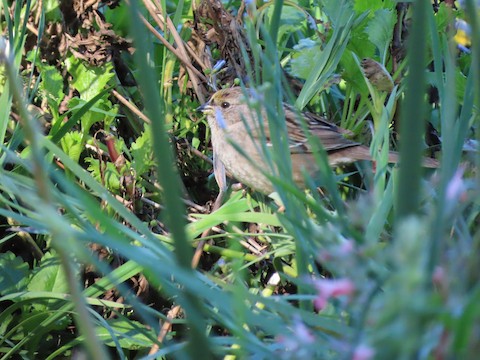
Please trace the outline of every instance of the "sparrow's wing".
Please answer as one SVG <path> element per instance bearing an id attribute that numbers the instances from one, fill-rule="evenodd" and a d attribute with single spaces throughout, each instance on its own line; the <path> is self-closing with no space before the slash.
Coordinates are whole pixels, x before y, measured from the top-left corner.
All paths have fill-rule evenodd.
<path id="1" fill-rule="evenodd" d="M 347 130 L 342 129 L 320 117 L 311 113 L 303 114 L 307 126 L 312 136 L 317 137 L 326 151 L 329 152 L 356 146 L 359 144 L 344 137 L 343 134 L 348 134 Z M 285 110 L 287 122 L 287 130 L 289 134 L 291 153 L 304 152 L 312 152 L 311 147 L 302 128 L 298 119 L 299 113 L 291 108 L 290 106 L 286 106 Z"/>

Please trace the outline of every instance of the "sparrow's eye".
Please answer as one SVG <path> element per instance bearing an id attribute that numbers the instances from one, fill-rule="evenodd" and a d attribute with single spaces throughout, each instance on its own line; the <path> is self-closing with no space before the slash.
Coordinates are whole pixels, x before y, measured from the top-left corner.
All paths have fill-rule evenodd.
<path id="1" fill-rule="evenodd" d="M 225 109 L 229 107 L 230 107 L 230 103 L 228 102 L 222 102 L 221 105 L 221 107 Z"/>

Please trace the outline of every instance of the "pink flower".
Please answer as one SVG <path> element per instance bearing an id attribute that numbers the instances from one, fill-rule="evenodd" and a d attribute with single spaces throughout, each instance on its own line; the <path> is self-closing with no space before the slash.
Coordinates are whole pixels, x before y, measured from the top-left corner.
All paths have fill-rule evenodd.
<path id="1" fill-rule="evenodd" d="M 444 268 L 440 266 L 436 266 L 432 275 L 432 280 L 435 285 L 444 285 L 446 280 L 446 272 Z"/>
<path id="2" fill-rule="evenodd" d="M 334 259 L 344 259 L 349 256 L 353 254 L 355 250 L 355 245 L 354 240 L 346 239 L 339 244 L 326 250 L 321 251 L 318 257 L 319 261 L 323 263 L 328 262 Z"/>
<path id="3" fill-rule="evenodd" d="M 293 331 L 295 334 L 300 343 L 307 344 L 309 344 L 315 342 L 315 339 L 313 335 L 303 322 L 298 318 L 297 317 L 294 321 Z"/>
<path id="4" fill-rule="evenodd" d="M 348 239 L 344 241 L 343 241 L 341 245 L 339 247 L 339 255 L 347 256 L 354 252 L 355 248 L 355 245 L 353 240 Z"/>
<path id="5" fill-rule="evenodd" d="M 465 183 L 463 179 L 464 168 L 460 167 L 459 167 L 451 179 L 447 186 L 446 193 L 446 199 L 449 201 L 455 201 L 460 198 L 465 193 L 466 189 Z"/>
<path id="6" fill-rule="evenodd" d="M 368 360 L 374 357 L 375 351 L 370 347 L 366 345 L 362 344 L 359 344 L 355 349 L 353 355 L 352 360 Z"/>
<path id="7" fill-rule="evenodd" d="M 322 279 L 314 281 L 314 285 L 318 292 L 318 294 L 314 301 L 314 305 L 317 310 L 321 310 L 324 309 L 330 298 L 335 298 L 341 296 L 348 296 L 352 295 L 355 290 L 355 287 L 352 281 L 348 279 Z"/>
<path id="8" fill-rule="evenodd" d="M 277 337 L 277 342 L 282 344 L 287 351 L 297 351 L 303 348 L 307 345 L 311 344 L 315 342 L 315 338 L 311 331 L 307 327 L 298 316 L 293 317 L 292 335 L 281 335 Z"/>

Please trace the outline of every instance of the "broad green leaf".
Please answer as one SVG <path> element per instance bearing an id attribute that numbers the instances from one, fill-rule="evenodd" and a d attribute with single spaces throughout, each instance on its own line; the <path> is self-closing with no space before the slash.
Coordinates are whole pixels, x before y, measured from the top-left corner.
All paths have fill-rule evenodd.
<path id="1" fill-rule="evenodd" d="M 65 122 L 61 121 L 55 122 L 51 130 L 52 140 L 54 143 L 58 143 L 59 140 L 71 129 L 76 125 L 83 115 L 87 113 L 96 102 L 102 99 L 102 97 L 106 95 L 110 89 L 106 87 L 102 92 L 98 94 L 91 100 L 82 105 L 71 114 L 70 113 L 73 109 L 63 115 L 68 116 Z"/>
<path id="2" fill-rule="evenodd" d="M 37 299 L 37 301 L 31 303 L 33 310 L 23 312 L 17 320 L 21 322 L 22 326 L 19 340 L 21 340 L 26 334 L 31 333 L 35 334 L 38 330 L 39 324 L 48 320 L 55 313 L 56 309 L 49 308 L 54 301 L 49 299 L 50 305 L 46 305 L 47 301 L 40 301 L 43 299 Z M 63 330 L 72 323 L 71 318 L 65 316 L 58 320 L 50 323 L 47 328 L 42 330 L 49 332 Z M 41 339 L 37 336 L 33 338 L 33 342 L 37 342 Z"/>
<path id="3" fill-rule="evenodd" d="M 375 46 L 369 38 L 369 34 L 367 28 L 371 19 L 367 17 L 353 27 L 351 33 L 351 39 L 346 47 L 354 53 L 361 59 L 366 58 L 374 58 L 375 54 Z"/>
<path id="4" fill-rule="evenodd" d="M 13 315 L 9 313 L 10 314 L 5 314 L 5 315 L 0 323 L 0 336 L 4 337 L 11 324 L 16 318 L 17 317 Z"/>
<path id="5" fill-rule="evenodd" d="M 138 176 L 144 173 L 155 165 L 155 160 L 153 156 L 153 152 L 151 138 L 151 131 L 149 126 L 142 134 L 131 146 L 130 151 L 132 158 L 132 166 Z"/>
<path id="6" fill-rule="evenodd" d="M 368 88 L 365 81 L 365 78 L 362 72 L 357 59 L 354 56 L 354 52 L 347 49 L 343 55 L 340 63 L 343 69 L 342 78 L 350 84 L 356 92 L 363 94 L 368 94 Z"/>
<path id="7" fill-rule="evenodd" d="M 88 133 L 92 125 L 99 122 L 103 122 L 105 128 L 109 128 L 108 127 L 117 115 L 118 105 L 112 105 L 110 101 L 106 99 L 107 95 L 105 97 L 98 100 L 95 105 L 90 108 L 81 118 L 81 123 L 82 129 L 84 133 Z M 80 108 L 86 105 L 86 101 L 75 97 L 70 100 L 69 105 L 72 109 Z"/>
<path id="8" fill-rule="evenodd" d="M 292 6 L 283 6 L 282 11 L 278 32 L 278 39 L 286 41 L 290 35 L 299 29 L 305 22 L 305 14 L 298 9 Z M 274 7 L 270 6 L 268 10 L 268 17 L 270 18 L 273 12 Z"/>
<path id="9" fill-rule="evenodd" d="M 70 85 L 74 87 L 80 94 L 80 98 L 86 101 L 90 100 L 103 90 L 106 85 L 114 76 L 113 69 L 113 65 L 109 63 L 99 66 L 93 67 L 84 65 L 84 63 L 70 55 L 65 61 L 67 68 L 73 79 Z"/>
<path id="10" fill-rule="evenodd" d="M 106 169 L 104 164 L 102 162 L 102 169 L 100 169 L 100 164 L 99 160 L 90 157 L 85 159 L 85 162 L 89 164 L 88 169 L 92 174 L 92 175 L 99 183 L 104 183 L 108 190 L 112 191 L 116 190 L 117 191 L 121 188 L 120 178 L 120 174 L 117 169 L 114 163 L 110 162 L 106 162 Z"/>
<path id="11" fill-rule="evenodd" d="M 382 9 L 394 9 L 396 4 L 396 1 L 392 0 L 355 0 L 354 3 L 354 8 L 357 13 L 362 13 L 366 11 L 374 11 Z"/>
<path id="12" fill-rule="evenodd" d="M 50 105 L 53 105 L 57 110 L 64 97 L 63 86 L 64 86 L 62 77 L 58 70 L 53 66 L 41 66 L 42 75 L 42 79 L 40 84 L 40 88 L 43 92 L 43 96 L 46 98 Z"/>
<path id="13" fill-rule="evenodd" d="M 324 3 L 329 6 L 331 11 L 330 18 L 334 26 L 338 25 L 338 30 L 333 32 L 331 37 L 322 49 L 322 52 L 315 58 L 315 62 L 311 63 L 311 71 L 295 103 L 299 109 L 303 109 L 306 105 L 313 97 L 329 80 L 337 69 L 338 64 L 350 38 L 350 32 L 352 27 L 356 21 L 355 15 L 350 7 L 348 2 L 344 1 L 332 3 L 330 0 Z"/>
<path id="14" fill-rule="evenodd" d="M 57 0 L 47 0 L 43 2 L 45 10 L 45 12 L 47 20 L 56 21 L 62 21 L 62 16 L 59 7 L 59 1 Z"/>
<path id="15" fill-rule="evenodd" d="M 9 251 L 5 253 L 0 253 L 0 294 L 5 295 L 9 293 L 14 292 L 21 291 L 25 287 L 29 273 L 28 264 L 20 257 L 16 256 L 11 252 Z"/>
<path id="16" fill-rule="evenodd" d="M 385 58 L 391 42 L 393 34 L 393 30 L 397 19 L 396 14 L 393 10 L 382 9 L 376 11 L 374 16 L 370 19 L 366 30 L 368 34 L 370 40 L 376 47 L 380 55 L 380 62 L 384 63 L 386 59 Z"/>
<path id="17" fill-rule="evenodd" d="M 115 346 L 115 343 L 111 337 L 116 337 L 116 339 L 123 349 L 138 350 L 144 348 L 150 348 L 152 345 L 152 340 L 156 338 L 156 335 L 152 329 L 148 329 L 144 324 L 136 321 L 124 319 L 113 319 L 108 320 L 107 325 L 103 327 L 97 327 L 97 336 L 104 340 L 104 343 L 108 346 Z"/>
<path id="18" fill-rule="evenodd" d="M 455 70 L 455 90 L 457 100 L 459 104 L 463 104 L 466 88 L 467 82 L 467 78 L 457 67 Z M 440 86 L 444 86 L 445 79 L 442 79 L 442 83 L 438 83 L 437 78 L 435 74 L 427 71 L 426 77 L 428 84 L 436 87 Z"/>
<path id="19" fill-rule="evenodd" d="M 41 261 L 39 269 L 31 279 L 28 285 L 28 291 L 46 291 L 58 293 L 68 293 L 69 291 L 67 279 L 64 271 L 57 256 L 53 253 L 46 253 Z"/>
<path id="20" fill-rule="evenodd" d="M 438 12 L 435 15 L 434 19 L 437 29 L 440 34 L 445 33 L 448 27 L 452 22 L 452 17 L 455 15 L 459 16 L 459 12 L 452 13 L 452 11 L 451 7 L 447 5 L 443 2 L 439 4 Z"/>
<path id="21" fill-rule="evenodd" d="M 292 56 L 291 65 L 291 72 L 293 76 L 303 79 L 307 79 L 312 69 L 312 65 L 320 55 L 322 52 L 320 45 L 316 42 L 310 39 L 301 39 L 298 44 L 293 47 L 295 51 Z"/>
<path id="22" fill-rule="evenodd" d="M 322 5 L 323 9 L 327 14 L 334 27 L 339 26 L 344 26 L 347 20 L 350 16 L 353 11 L 352 3 L 348 0 L 323 0 Z"/>
<path id="23" fill-rule="evenodd" d="M 72 131 L 65 134 L 61 139 L 61 144 L 62 148 L 68 156 L 76 162 L 78 162 L 81 154 L 84 149 L 84 145 L 83 136 L 80 132 Z"/>
<path id="24" fill-rule="evenodd" d="M 27 286 L 28 291 L 33 292 L 41 292 L 68 293 L 69 291 L 68 281 L 66 275 L 58 257 L 53 253 L 46 253 L 43 257 L 40 263 L 40 267 L 35 270 L 36 272 L 30 280 Z M 32 303 L 34 310 L 40 312 L 39 317 L 46 310 L 47 310 L 56 303 L 56 300 L 45 298 L 49 300 L 41 301 L 36 301 Z"/>

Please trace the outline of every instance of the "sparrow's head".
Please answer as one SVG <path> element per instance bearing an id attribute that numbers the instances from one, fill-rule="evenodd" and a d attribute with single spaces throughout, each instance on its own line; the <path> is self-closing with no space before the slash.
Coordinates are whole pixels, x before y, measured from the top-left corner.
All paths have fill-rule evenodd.
<path id="1" fill-rule="evenodd" d="M 239 114 L 243 111 L 243 107 L 247 106 L 245 96 L 245 92 L 239 87 L 233 87 L 235 88 L 222 89 L 213 94 L 209 101 L 197 109 L 205 114 L 210 118 L 215 118 L 218 126 L 221 128 L 225 128 L 233 122 L 240 121 L 241 119 Z M 250 93 L 250 89 L 246 89 L 247 94 Z"/>
<path id="2" fill-rule="evenodd" d="M 208 115 L 212 115 L 212 109 L 217 108 L 222 110 L 227 110 L 233 106 L 238 105 L 245 104 L 245 95 L 243 90 L 239 87 L 234 87 L 220 90 L 214 93 L 208 102 L 198 108 L 198 110 Z M 249 89 L 246 89 L 247 93 L 249 92 Z"/>

